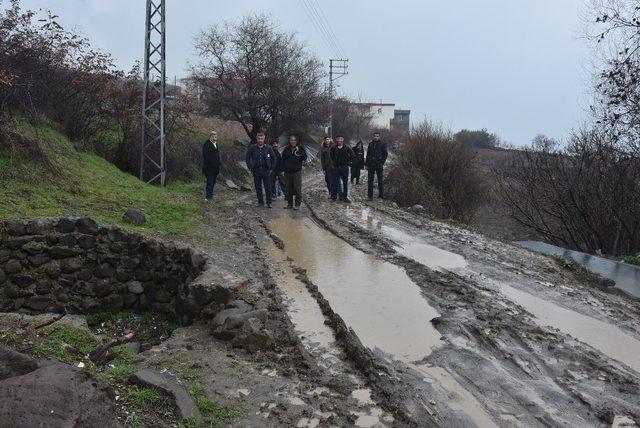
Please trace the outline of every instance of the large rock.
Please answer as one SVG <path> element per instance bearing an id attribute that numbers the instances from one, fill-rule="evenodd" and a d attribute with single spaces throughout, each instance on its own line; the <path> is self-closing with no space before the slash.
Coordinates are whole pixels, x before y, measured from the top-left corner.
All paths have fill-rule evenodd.
<path id="1" fill-rule="evenodd" d="M 240 188 L 234 181 L 230 179 L 226 179 L 225 182 L 226 186 L 231 189 L 236 190 L 240 190 Z"/>
<path id="2" fill-rule="evenodd" d="M 201 415 L 193 398 L 186 392 L 184 388 L 170 378 L 166 377 L 159 373 L 148 369 L 140 369 L 130 377 L 131 381 L 142 386 L 151 387 L 156 389 L 162 393 L 174 399 L 175 403 L 178 408 L 182 420 L 189 419 L 195 422 L 201 422 Z"/>
<path id="3" fill-rule="evenodd" d="M 108 428 L 121 426 L 116 418 L 114 390 L 107 384 L 89 373 L 68 365 L 59 363 L 53 363 L 25 374 L 0 381 L 0 425 L 14 428 L 47 427 L 101 427 Z M 2 425 L 9 421 L 9 425 Z"/>
<path id="4" fill-rule="evenodd" d="M 263 325 L 263 321 L 257 318 L 249 318 L 244 323 L 237 334 L 232 341 L 233 346 L 245 349 L 249 352 L 252 353 L 269 349 L 273 347 L 274 343 L 273 334 L 268 330 L 262 329 Z"/>
<path id="5" fill-rule="evenodd" d="M 20 262 L 20 261 L 13 259 L 8 261 L 5 265 L 5 269 L 3 269 L 7 272 L 5 273 L 12 274 L 18 273 L 22 271 L 22 266 Z"/>
<path id="6" fill-rule="evenodd" d="M 263 322 L 268 318 L 268 311 L 264 309 L 252 311 L 240 314 L 236 314 L 228 316 L 225 320 L 223 324 L 223 329 L 228 330 L 237 329 L 243 326 L 244 323 L 253 318 L 257 319 Z"/>
<path id="7" fill-rule="evenodd" d="M 138 226 L 142 225 L 146 223 L 146 217 L 143 211 L 134 208 L 130 208 L 126 210 L 123 216 L 124 221 Z"/>
<path id="8" fill-rule="evenodd" d="M 32 358 L 24 354 L 19 353 L 10 349 L 0 348 L 0 381 L 5 379 L 30 373 L 38 368 L 37 362 Z"/>
<path id="9" fill-rule="evenodd" d="M 99 227 L 95 221 L 89 218 L 81 218 L 76 221 L 76 227 L 79 232 L 84 234 L 93 235 L 97 235 L 99 231 Z"/>

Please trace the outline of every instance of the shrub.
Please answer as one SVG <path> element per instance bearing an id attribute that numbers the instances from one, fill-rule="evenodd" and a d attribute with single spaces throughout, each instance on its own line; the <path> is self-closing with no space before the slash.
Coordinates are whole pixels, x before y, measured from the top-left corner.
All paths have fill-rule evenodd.
<path id="1" fill-rule="evenodd" d="M 396 158 L 390 166 L 387 180 L 389 195 L 401 206 L 410 206 L 418 203 L 429 208 L 432 213 L 440 217 L 449 218 L 463 222 L 470 222 L 482 201 L 486 190 L 485 179 L 478 166 L 472 149 L 467 145 L 455 143 L 450 131 L 426 121 L 412 130 L 406 143 L 398 149 Z"/>

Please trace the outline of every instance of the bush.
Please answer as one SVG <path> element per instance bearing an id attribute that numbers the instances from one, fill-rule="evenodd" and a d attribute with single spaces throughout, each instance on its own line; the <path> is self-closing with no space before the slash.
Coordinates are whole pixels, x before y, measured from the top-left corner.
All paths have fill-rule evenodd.
<path id="1" fill-rule="evenodd" d="M 515 153 L 511 162 L 496 169 L 501 196 L 510 208 L 515 220 L 544 236 L 546 240 L 557 245 L 589 253 L 601 252 L 612 255 L 636 254 L 640 249 L 640 157 L 632 145 L 613 139 L 602 128 L 582 130 L 571 137 L 566 146 L 544 136 L 537 136 L 531 146 Z"/>
<path id="2" fill-rule="evenodd" d="M 473 152 L 469 146 L 455 143 L 450 132 L 428 122 L 423 122 L 411 131 L 406 143 L 399 148 L 396 158 L 390 167 L 387 180 L 389 196 L 401 206 L 410 206 L 418 204 L 428 207 L 432 213 L 440 217 L 448 218 L 467 223 L 471 221 L 482 201 L 486 190 L 485 179 L 478 166 Z"/>

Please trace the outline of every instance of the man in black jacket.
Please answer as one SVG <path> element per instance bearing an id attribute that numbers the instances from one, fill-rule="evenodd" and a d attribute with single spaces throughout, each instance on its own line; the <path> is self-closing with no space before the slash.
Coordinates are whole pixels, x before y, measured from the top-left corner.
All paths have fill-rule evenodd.
<path id="1" fill-rule="evenodd" d="M 282 170 L 282 158 L 278 148 L 279 144 L 278 139 L 271 142 L 271 147 L 274 153 L 275 157 L 275 161 L 273 169 L 271 176 L 271 181 L 272 199 L 276 199 L 281 193 L 282 195 L 281 188 L 284 192 L 284 180 Z"/>
<path id="2" fill-rule="evenodd" d="M 203 157 L 203 164 L 202 171 L 206 178 L 205 194 L 207 202 L 213 202 L 213 191 L 220 168 L 220 156 L 217 144 L 217 131 L 211 131 L 209 138 L 203 145 L 202 151 Z"/>
<path id="3" fill-rule="evenodd" d="M 296 210 L 300 208 L 302 197 L 302 179 L 301 174 L 302 166 L 307 157 L 305 149 L 298 144 L 298 136 L 292 133 L 289 137 L 289 145 L 284 150 L 282 154 L 282 160 L 285 183 L 285 191 L 287 202 L 286 208 L 292 208 Z M 295 207 L 294 204 L 294 196 L 295 198 Z"/>
<path id="4" fill-rule="evenodd" d="M 388 155 L 386 142 L 381 141 L 379 132 L 374 132 L 373 139 L 369 144 L 367 150 L 365 163 L 365 167 L 368 171 L 368 199 L 373 200 L 373 189 L 374 175 L 377 175 L 379 198 L 383 200 L 384 196 L 383 169 Z"/>
<path id="5" fill-rule="evenodd" d="M 335 168 L 335 175 L 336 181 L 342 181 L 342 190 L 340 194 L 340 200 L 347 202 L 351 202 L 348 197 L 349 167 L 353 164 L 355 157 L 352 149 L 344 144 L 344 138 L 341 134 L 336 137 L 336 145 L 331 148 L 330 154 L 332 162 Z M 337 183 L 333 187 L 331 198 L 332 200 L 336 200 L 338 191 L 338 186 Z"/>
<path id="6" fill-rule="evenodd" d="M 275 164 L 275 155 L 270 147 L 265 144 L 265 133 L 259 132 L 256 136 L 256 144 L 249 147 L 246 156 L 246 162 L 247 168 L 253 173 L 254 183 L 259 206 L 264 206 L 263 191 L 263 185 L 266 196 L 267 207 L 271 208 L 272 199 L 271 182 L 271 173 Z"/>

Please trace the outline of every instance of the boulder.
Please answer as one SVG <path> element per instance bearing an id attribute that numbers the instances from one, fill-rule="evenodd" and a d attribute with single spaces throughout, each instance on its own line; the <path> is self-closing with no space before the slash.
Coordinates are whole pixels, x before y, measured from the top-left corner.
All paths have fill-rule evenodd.
<path id="1" fill-rule="evenodd" d="M 29 356 L 17 352 L 10 349 L 2 348 L 0 346 L 0 381 L 5 380 L 5 379 L 30 373 L 38 368 L 37 362 Z"/>
<path id="2" fill-rule="evenodd" d="M 32 265 L 36 267 L 38 267 L 50 261 L 50 256 L 47 254 L 35 254 L 37 255 L 28 256 L 27 258 Z"/>
<path id="3" fill-rule="evenodd" d="M 138 226 L 142 225 L 146 223 L 146 217 L 143 211 L 133 208 L 128 208 L 122 217 L 124 221 Z"/>
<path id="4" fill-rule="evenodd" d="M 246 350 L 251 353 L 266 350 L 272 348 L 274 343 L 273 334 L 268 330 L 262 330 L 263 322 L 257 318 L 249 318 L 244 323 L 232 341 L 232 345 Z"/>
<path id="5" fill-rule="evenodd" d="M 42 242 L 35 241 L 31 241 L 22 246 L 22 250 L 27 252 L 28 254 L 33 255 L 42 253 L 47 247 L 46 243 Z"/>
<path id="6" fill-rule="evenodd" d="M 79 251 L 71 248 L 60 246 L 54 246 L 49 249 L 49 254 L 52 258 L 57 259 L 62 259 L 75 256 L 79 254 Z"/>
<path id="7" fill-rule="evenodd" d="M 73 273 L 79 271 L 84 265 L 84 261 L 80 258 L 68 258 L 70 259 L 65 259 L 60 263 L 60 268 L 63 273 Z"/>
<path id="8" fill-rule="evenodd" d="M 54 219 L 48 218 L 38 218 L 28 221 L 25 226 L 25 230 L 26 234 L 31 235 L 37 235 L 46 234 L 53 231 Z"/>
<path id="9" fill-rule="evenodd" d="M 116 417 L 115 396 L 113 389 L 103 381 L 90 373 L 62 363 L 51 363 L 25 374 L 0 381 L 0 421 L 11 421 L 11 427 L 30 427 L 43 426 L 51 427 L 76 426 L 112 428 L 121 426 Z"/>
<path id="10" fill-rule="evenodd" d="M 71 233 L 75 231 L 75 221 L 71 219 L 67 218 L 61 218 L 58 222 L 55 227 L 55 230 L 60 233 Z"/>
<path id="11" fill-rule="evenodd" d="M 61 273 L 61 270 L 59 262 L 55 261 L 48 263 L 44 268 L 45 273 L 51 278 L 53 279 L 59 277 Z"/>
<path id="12" fill-rule="evenodd" d="M 244 313 L 231 315 L 226 318 L 222 326 L 224 330 L 229 330 L 236 329 L 241 327 L 250 319 L 255 318 L 263 322 L 268 318 L 268 311 L 264 309 L 259 309 L 261 310 L 252 311 Z"/>
<path id="13" fill-rule="evenodd" d="M 230 179 L 226 179 L 225 182 L 226 186 L 231 189 L 236 190 L 240 190 L 240 188 L 234 181 Z"/>
<path id="14" fill-rule="evenodd" d="M 6 230 L 9 235 L 16 236 L 21 236 L 25 234 L 26 233 L 26 229 L 24 223 L 20 221 L 15 220 L 13 221 L 9 221 L 5 224 Z"/>
<path id="15" fill-rule="evenodd" d="M 20 261 L 13 259 L 8 261 L 5 265 L 5 269 L 4 269 L 7 274 L 13 274 L 18 273 L 22 271 L 22 266 L 20 262 Z"/>
<path id="16" fill-rule="evenodd" d="M 80 233 L 91 235 L 97 235 L 99 231 L 99 228 L 97 224 L 94 220 L 84 217 L 86 218 L 81 218 L 76 221 L 76 227 Z"/>
<path id="17" fill-rule="evenodd" d="M 603 277 L 598 279 L 597 285 L 602 288 L 606 288 L 615 287 L 616 283 L 615 281 L 609 278 L 605 278 Z"/>
<path id="18" fill-rule="evenodd" d="M 137 281 L 132 281 L 128 286 L 128 290 L 130 293 L 137 294 L 142 294 L 144 291 L 144 287 L 143 287 L 141 282 Z"/>
<path id="19" fill-rule="evenodd" d="M 96 245 L 96 240 L 95 236 L 91 235 L 87 235 L 81 234 L 76 240 L 78 246 L 83 249 L 91 249 L 95 247 Z"/>
<path id="20" fill-rule="evenodd" d="M 211 333 L 218 327 L 222 326 L 226 320 L 229 316 L 238 315 L 242 314 L 244 312 L 238 308 L 228 308 L 230 309 L 225 309 L 217 313 L 215 317 L 209 322 L 209 326 Z"/>
<path id="21" fill-rule="evenodd" d="M 202 420 L 201 415 L 193 398 L 187 393 L 183 387 L 171 379 L 157 372 L 145 368 L 137 370 L 130 378 L 130 381 L 139 385 L 153 388 L 170 397 L 174 400 L 182 420 L 189 419 L 199 424 Z"/>

